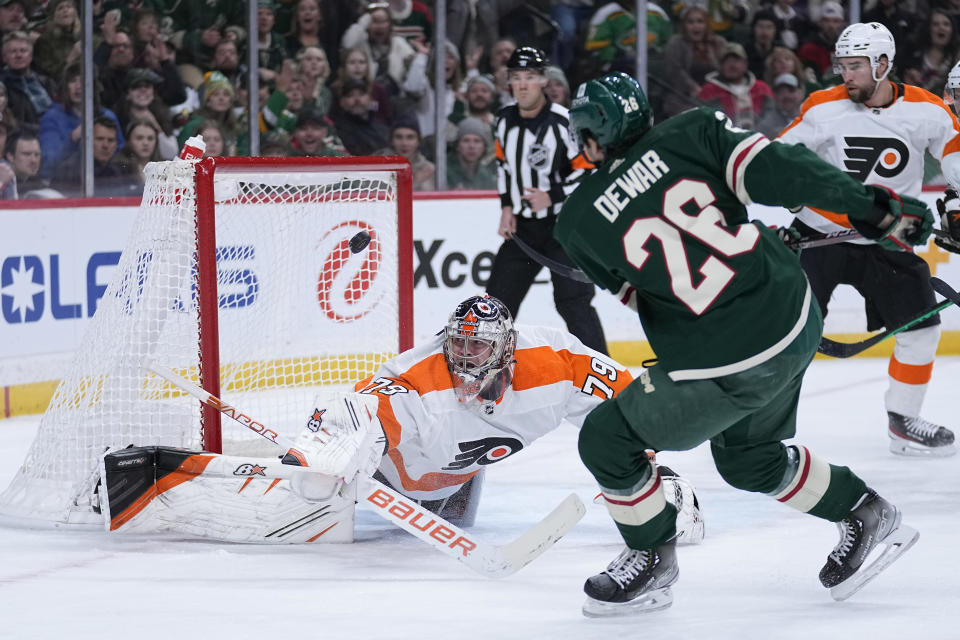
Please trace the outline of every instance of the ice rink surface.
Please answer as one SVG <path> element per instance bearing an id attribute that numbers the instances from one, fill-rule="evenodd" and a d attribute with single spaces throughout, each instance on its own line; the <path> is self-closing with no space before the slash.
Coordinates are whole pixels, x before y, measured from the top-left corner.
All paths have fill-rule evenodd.
<path id="1" fill-rule="evenodd" d="M 587 503 L 587 515 L 561 542 L 519 573 L 498 581 L 483 578 L 370 513 L 358 510 L 357 543 L 351 545 L 247 546 L 190 540 L 147 540 L 97 532 L 0 530 L 0 639 L 165 638 L 239 639 L 316 638 L 321 639 L 470 638 L 575 639 L 654 638 L 658 640 L 787 639 L 822 640 L 841 638 L 957 640 L 960 631 L 960 458 L 906 459 L 889 454 L 882 397 L 886 386 L 886 360 L 816 361 L 805 379 L 797 440 L 830 462 L 849 466 L 904 511 L 904 521 L 921 531 L 917 545 L 849 601 L 837 604 L 820 585 L 816 575 L 838 538 L 835 525 L 793 511 L 765 497 L 735 491 L 720 480 L 704 445 L 690 452 L 661 454 L 660 460 L 693 481 L 706 517 L 706 539 L 702 545 L 679 548 L 680 573 L 671 609 L 638 617 L 591 621 L 581 616 L 583 579 L 603 569 L 623 546 L 604 508 L 591 502 L 596 488 L 575 453 L 576 431 L 567 425 L 489 470 L 474 534 L 498 544 L 511 540 L 573 490 Z M 960 358 L 938 359 L 923 416 L 959 429 Z M 37 418 L 0 419 L 0 488 L 5 487 L 24 457 L 36 428 Z"/>

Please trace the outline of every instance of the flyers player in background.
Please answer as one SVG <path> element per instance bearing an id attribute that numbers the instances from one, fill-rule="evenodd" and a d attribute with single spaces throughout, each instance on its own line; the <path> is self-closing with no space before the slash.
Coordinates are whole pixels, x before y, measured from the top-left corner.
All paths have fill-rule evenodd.
<path id="1" fill-rule="evenodd" d="M 801 144 L 861 182 L 887 187 L 898 193 L 917 197 L 921 191 L 925 151 L 940 161 L 944 176 L 953 187 L 960 185 L 960 124 L 941 99 L 921 88 L 893 82 L 887 78 L 894 64 L 895 46 L 893 36 L 881 23 L 851 24 L 841 34 L 835 45 L 836 69 L 845 84 L 811 94 L 802 107 L 801 115 L 779 135 L 783 142 Z M 928 264 L 911 251 L 890 252 L 867 239 L 804 250 L 799 257 L 824 316 L 831 294 L 839 284 L 852 285 L 865 299 L 868 330 L 896 327 L 935 304 Z M 940 336 L 940 315 L 935 315 L 896 335 L 896 345 L 888 366 L 889 386 L 885 399 L 891 452 L 908 456 L 947 456 L 955 454 L 954 433 L 919 416 L 931 374 Z M 794 227 L 803 236 L 851 228 L 848 217 L 825 209 L 805 207 L 798 212 Z M 943 226 L 946 231 L 960 235 L 957 227 Z M 957 209 L 957 198 L 946 200 Z"/>

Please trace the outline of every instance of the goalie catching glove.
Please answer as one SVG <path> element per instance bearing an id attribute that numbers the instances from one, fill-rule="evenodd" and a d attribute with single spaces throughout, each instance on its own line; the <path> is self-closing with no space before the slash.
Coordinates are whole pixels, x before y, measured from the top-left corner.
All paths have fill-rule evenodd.
<path id="1" fill-rule="evenodd" d="M 960 197 L 954 188 L 946 188 L 943 198 L 937 199 L 936 204 L 940 219 L 940 228 L 949 234 L 949 238 L 936 237 L 934 241 L 936 245 L 945 250 L 954 253 L 960 253 Z"/>
<path id="2" fill-rule="evenodd" d="M 925 203 L 909 196 L 899 195 L 888 188 L 876 185 L 868 185 L 874 192 L 874 206 L 869 220 L 858 220 L 850 217 L 851 225 L 864 237 L 874 241 L 885 249 L 897 251 L 911 251 L 913 245 L 922 245 L 926 243 L 933 229 L 933 215 Z"/>
<path id="3" fill-rule="evenodd" d="M 386 437 L 376 413 L 378 404 L 374 396 L 343 392 L 327 392 L 319 395 L 315 400 L 315 407 L 294 447 L 283 456 L 282 463 L 308 467 L 310 471 L 342 479 L 345 484 L 350 484 L 359 473 L 370 477 L 377 469 L 385 451 Z M 313 491 L 301 482 L 295 482 L 294 487 L 306 499 L 311 499 Z"/>

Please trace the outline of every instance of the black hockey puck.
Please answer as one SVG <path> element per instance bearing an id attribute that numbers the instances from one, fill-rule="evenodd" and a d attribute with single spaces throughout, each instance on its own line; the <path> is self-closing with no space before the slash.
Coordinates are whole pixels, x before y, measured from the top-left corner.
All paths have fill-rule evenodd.
<path id="1" fill-rule="evenodd" d="M 349 246 L 350 250 L 353 254 L 357 254 L 367 247 L 371 239 L 370 234 L 365 231 L 360 231 L 351 238 L 349 242 Z"/>

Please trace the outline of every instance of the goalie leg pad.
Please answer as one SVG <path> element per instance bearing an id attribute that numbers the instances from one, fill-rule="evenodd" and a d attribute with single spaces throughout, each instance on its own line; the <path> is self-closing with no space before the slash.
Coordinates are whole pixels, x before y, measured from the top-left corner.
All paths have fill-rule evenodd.
<path id="1" fill-rule="evenodd" d="M 100 503 L 106 530 L 127 533 L 170 533 L 235 542 L 258 543 L 353 542 L 356 484 L 345 485 L 335 478 L 316 478 L 317 473 L 280 464 L 279 460 L 229 456 L 164 447 L 141 447 L 106 453 L 101 463 Z M 326 491 L 324 498 L 308 502 L 292 489 L 293 479 L 301 475 L 310 476 L 314 486 L 326 488 L 316 493 L 318 498 Z"/>

